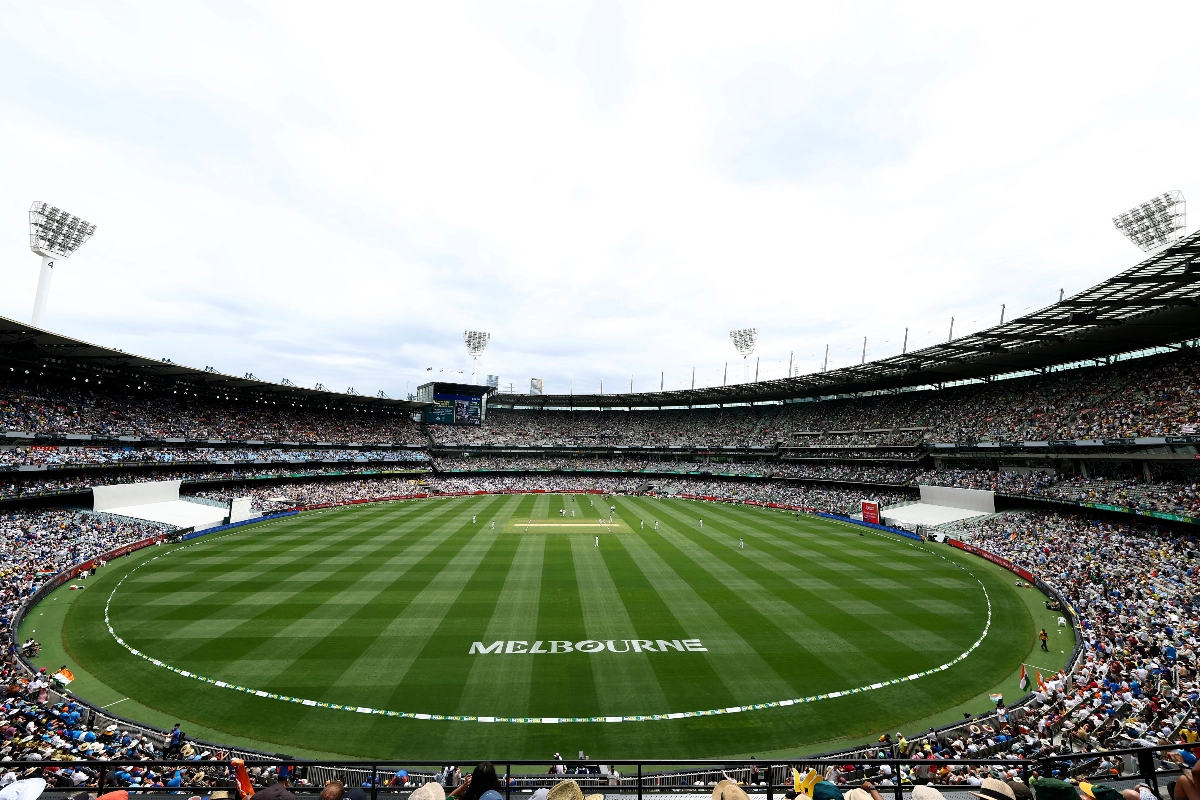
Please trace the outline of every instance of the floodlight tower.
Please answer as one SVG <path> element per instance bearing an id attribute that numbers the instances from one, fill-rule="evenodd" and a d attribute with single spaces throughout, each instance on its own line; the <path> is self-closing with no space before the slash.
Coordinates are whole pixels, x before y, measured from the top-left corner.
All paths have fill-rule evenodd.
<path id="1" fill-rule="evenodd" d="M 753 352 L 755 347 L 757 336 L 757 328 L 747 328 L 731 331 L 729 335 L 738 353 L 743 357 L 744 363 L 744 382 L 748 382 L 748 364 L 746 360 Z"/>
<path id="2" fill-rule="evenodd" d="M 478 357 L 482 354 L 490 340 L 490 333 L 479 331 L 464 331 L 463 338 L 469 354 L 473 360 L 472 384 L 475 380 Z"/>
<path id="3" fill-rule="evenodd" d="M 1166 246 L 1181 238 L 1186 228 L 1186 204 L 1182 191 L 1173 191 L 1159 195 L 1120 215 L 1113 218 L 1114 226 L 1145 252 L 1150 252 Z"/>
<path id="4" fill-rule="evenodd" d="M 57 260 L 66 259 L 94 234 L 96 226 L 43 202 L 34 202 L 29 212 L 31 250 L 42 257 L 42 263 L 31 322 L 35 326 L 40 326 L 46 308 L 52 272 Z"/>

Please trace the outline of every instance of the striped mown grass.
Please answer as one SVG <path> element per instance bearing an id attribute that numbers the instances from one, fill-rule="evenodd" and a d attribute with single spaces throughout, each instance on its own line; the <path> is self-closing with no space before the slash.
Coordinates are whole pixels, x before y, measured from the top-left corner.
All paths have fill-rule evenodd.
<path id="1" fill-rule="evenodd" d="M 287 752 L 289 746 L 363 757 L 416 758 L 535 758 L 582 749 L 599 758 L 696 758 L 800 748 L 815 752 L 824 741 L 890 730 L 958 704 L 1003 681 L 1027 654 L 1033 620 L 1003 571 L 965 554 L 818 518 L 747 507 L 665 500 L 557 495 L 507 495 L 378 504 L 313 513 L 197 540 L 188 546 L 157 548 L 108 565 L 65 615 L 64 638 L 69 654 L 94 677 L 145 706 Z M 535 523 L 596 521 L 613 504 L 621 533 L 597 526 L 542 532 Z M 566 718 L 610 719 L 656 715 L 676 718 L 639 721 L 549 722 Z M 387 712 L 478 718 L 460 721 L 392 716 Z M 809 698 L 808 702 L 727 713 L 733 709 Z M 960 658 L 945 670 L 907 679 Z M 537 722 L 483 721 L 479 718 L 544 720 Z"/>

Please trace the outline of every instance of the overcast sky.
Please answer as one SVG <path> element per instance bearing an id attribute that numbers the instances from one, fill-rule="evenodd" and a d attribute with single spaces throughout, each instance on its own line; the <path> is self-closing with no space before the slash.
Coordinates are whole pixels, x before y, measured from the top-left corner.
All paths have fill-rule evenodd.
<path id="1" fill-rule="evenodd" d="M 27 207 L 45 200 L 97 224 L 96 236 L 56 270 L 45 328 L 105 345 L 221 372 L 397 396 L 430 378 L 472 371 L 461 337 L 465 328 L 492 332 L 478 371 L 527 392 L 531 376 L 543 378 L 547 392 L 652 388 L 709 385 L 745 377 L 727 332 L 756 326 L 762 378 L 783 377 L 792 352 L 800 372 L 820 370 L 827 343 L 831 368 L 873 358 L 899 353 L 906 326 L 911 349 L 962 334 L 1051 302 L 1135 264 L 1143 255 L 1113 228 L 1112 216 L 1161 192 L 1178 189 L 1200 201 L 1197 6 L 757 3 L 490 2 L 477 3 L 6 3 L 0 15 L 0 315 L 29 319 L 40 261 L 28 250 Z"/>

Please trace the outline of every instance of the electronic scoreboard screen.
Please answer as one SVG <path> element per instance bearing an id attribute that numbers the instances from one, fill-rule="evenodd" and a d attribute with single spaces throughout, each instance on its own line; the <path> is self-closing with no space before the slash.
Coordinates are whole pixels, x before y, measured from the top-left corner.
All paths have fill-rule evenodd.
<path id="1" fill-rule="evenodd" d="M 433 424 L 470 425 L 480 425 L 482 418 L 482 398 L 478 396 L 436 393 L 433 396 L 433 405 L 425 411 L 425 422 Z"/>

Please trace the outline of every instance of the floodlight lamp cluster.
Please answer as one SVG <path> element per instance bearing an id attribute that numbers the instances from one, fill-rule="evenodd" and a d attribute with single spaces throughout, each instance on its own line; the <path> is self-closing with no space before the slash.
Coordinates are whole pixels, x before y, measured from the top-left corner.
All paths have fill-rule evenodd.
<path id="1" fill-rule="evenodd" d="M 30 233 L 30 247 L 33 252 L 44 257 L 68 258 L 72 254 L 94 234 L 96 226 L 47 203 L 41 202 L 34 202 L 29 211 Z"/>
<path id="2" fill-rule="evenodd" d="M 485 349 L 490 339 L 490 333 L 479 331 L 464 331 L 463 337 L 469 354 L 473 359 L 478 358 Z"/>
<path id="3" fill-rule="evenodd" d="M 746 358 L 753 353 L 755 347 L 757 336 L 757 328 L 747 328 L 731 331 L 729 334 L 735 348 L 742 357 Z"/>
<path id="4" fill-rule="evenodd" d="M 1182 191 L 1172 191 L 1160 195 L 1112 219 L 1115 227 L 1143 251 L 1148 252 L 1161 248 L 1181 238 L 1186 228 L 1186 204 Z"/>

